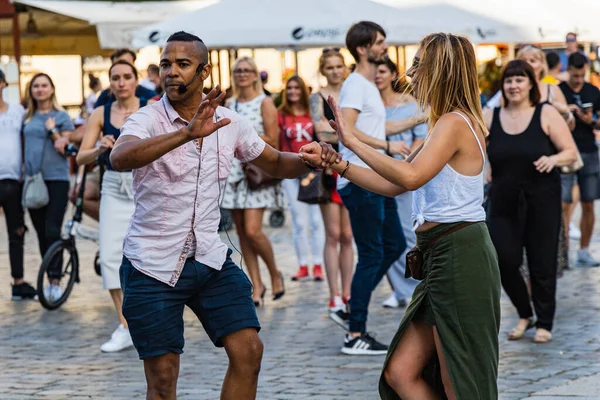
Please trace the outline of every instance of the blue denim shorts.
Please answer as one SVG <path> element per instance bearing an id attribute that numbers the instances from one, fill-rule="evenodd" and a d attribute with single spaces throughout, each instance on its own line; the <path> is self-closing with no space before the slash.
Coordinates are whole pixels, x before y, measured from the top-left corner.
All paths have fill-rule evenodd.
<path id="1" fill-rule="evenodd" d="M 570 174 L 561 174 L 562 198 L 562 202 L 573 203 L 572 192 L 573 187 L 576 182 L 579 184 L 580 200 L 584 202 L 589 202 L 600 199 L 600 159 L 597 151 L 589 153 L 581 153 L 583 163 L 583 167 L 577 172 Z"/>
<path id="2" fill-rule="evenodd" d="M 215 346 L 222 347 L 221 338 L 244 328 L 254 328 L 259 331 L 260 327 L 252 297 L 252 286 L 246 275 L 230 258 L 231 249 L 221 270 L 216 270 L 196 261 L 192 258 L 187 258 L 177 284 L 172 287 L 140 272 L 124 256 L 120 271 L 121 286 L 123 290 L 123 314 L 127 320 L 134 345 L 141 359 L 149 358 L 171 353 L 183 354 L 184 340 L 184 329 L 183 312 L 186 305 L 195 313 Z"/>

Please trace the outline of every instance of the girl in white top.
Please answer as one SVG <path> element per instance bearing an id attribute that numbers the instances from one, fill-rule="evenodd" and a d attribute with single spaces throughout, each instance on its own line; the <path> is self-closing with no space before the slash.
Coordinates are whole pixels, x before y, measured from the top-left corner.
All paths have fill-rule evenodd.
<path id="1" fill-rule="evenodd" d="M 336 122 L 332 122 L 342 143 L 372 169 L 365 168 L 343 161 L 333 165 L 333 169 L 352 182 L 366 189 L 390 197 L 408 191 L 415 191 L 413 224 L 417 233 L 417 246 L 423 254 L 423 279 L 417 287 L 403 320 L 390 346 L 380 382 L 379 390 L 382 399 L 436 399 L 445 396 L 449 399 L 497 399 L 498 333 L 500 318 L 500 279 L 496 253 L 485 224 L 485 215 L 482 205 L 486 129 L 481 110 L 474 49 L 468 39 L 450 34 L 430 34 L 422 40 L 412 66 L 407 73 L 411 77 L 416 97 L 421 108 L 430 107 L 430 132 L 425 141 L 404 162 L 387 156 L 360 142 L 346 125 L 334 100 L 328 99 L 336 115 Z M 311 144 L 302 149 L 300 154 L 305 160 L 318 163 L 322 156 L 322 146 Z"/>

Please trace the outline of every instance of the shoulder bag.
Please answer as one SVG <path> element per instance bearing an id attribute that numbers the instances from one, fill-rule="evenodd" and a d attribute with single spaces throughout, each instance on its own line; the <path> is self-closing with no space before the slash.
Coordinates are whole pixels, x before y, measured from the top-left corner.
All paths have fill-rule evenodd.
<path id="1" fill-rule="evenodd" d="M 417 280 L 421 280 L 424 278 L 423 263 L 424 262 L 423 253 L 419 247 L 415 245 L 406 255 L 406 263 L 405 278 L 409 279 L 411 277 Z M 473 222 L 464 222 L 444 232 L 430 241 L 428 245 L 428 249 L 434 247 L 438 240 L 468 226 L 473 225 Z"/>
<path id="2" fill-rule="evenodd" d="M 246 179 L 248 183 L 248 188 L 253 191 L 259 190 L 265 188 L 274 186 L 280 183 L 281 179 L 275 178 L 259 167 L 254 165 L 250 163 L 242 163 L 242 169 Z M 234 105 L 234 111 L 239 114 L 238 108 L 238 104 L 237 99 L 233 99 Z"/>
<path id="3" fill-rule="evenodd" d="M 302 175 L 299 179 L 299 190 L 297 200 L 309 204 L 326 204 L 330 202 L 336 180 L 334 176 L 328 173 L 324 170 L 314 170 Z M 292 149 L 291 140 L 286 134 L 285 117 L 282 118 L 283 130 L 283 135 L 288 144 L 290 150 Z M 318 142 L 315 136 L 313 128 L 313 140 Z"/>
<path id="4" fill-rule="evenodd" d="M 45 207 L 49 202 L 49 193 L 43 177 L 42 169 L 45 151 L 45 146 L 49 137 L 45 138 L 42 148 L 42 153 L 39 171 L 31 176 L 26 175 L 24 181 L 22 199 L 22 204 L 23 208 L 36 210 Z"/>

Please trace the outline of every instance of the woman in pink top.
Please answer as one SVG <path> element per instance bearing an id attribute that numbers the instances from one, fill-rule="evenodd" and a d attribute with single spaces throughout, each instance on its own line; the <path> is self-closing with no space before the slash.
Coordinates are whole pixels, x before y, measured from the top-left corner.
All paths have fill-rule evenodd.
<path id="1" fill-rule="evenodd" d="M 323 280 L 323 273 L 322 269 L 324 245 L 324 228 L 319 206 L 315 204 L 309 204 L 298 201 L 298 195 L 303 177 L 295 179 L 285 179 L 282 184 L 289 206 L 292 218 L 294 245 L 299 267 L 298 272 L 292 277 L 293 281 L 310 279 L 310 274 L 308 268 L 308 254 L 312 252 L 313 270 L 313 278 L 317 281 Z M 283 100 L 278 112 L 281 137 L 280 142 L 282 151 L 297 153 L 301 147 L 313 141 L 314 134 L 312 121 L 309 110 L 309 95 L 305 82 L 298 76 L 292 76 L 287 82 L 282 96 Z M 309 247 L 309 227 L 311 234 Z"/>

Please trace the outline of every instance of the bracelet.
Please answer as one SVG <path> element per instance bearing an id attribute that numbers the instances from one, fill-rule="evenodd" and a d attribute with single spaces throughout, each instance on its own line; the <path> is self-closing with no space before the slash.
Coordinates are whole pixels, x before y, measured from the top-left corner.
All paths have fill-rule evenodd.
<path id="1" fill-rule="evenodd" d="M 349 168 L 350 164 L 350 163 L 347 159 L 347 163 L 345 167 L 341 173 L 340 176 L 342 179 Z"/>
<path id="2" fill-rule="evenodd" d="M 572 112 L 570 110 L 568 114 L 567 113 L 567 118 L 566 120 L 567 124 L 571 122 L 573 120 L 574 116 Z"/>
<path id="3" fill-rule="evenodd" d="M 390 154 L 389 153 L 390 142 L 388 141 L 386 141 L 386 153 Z"/>

